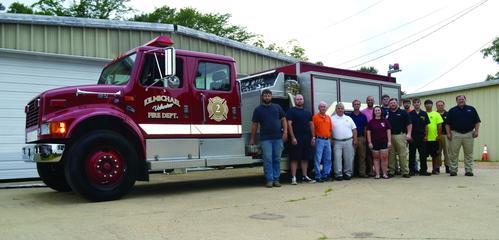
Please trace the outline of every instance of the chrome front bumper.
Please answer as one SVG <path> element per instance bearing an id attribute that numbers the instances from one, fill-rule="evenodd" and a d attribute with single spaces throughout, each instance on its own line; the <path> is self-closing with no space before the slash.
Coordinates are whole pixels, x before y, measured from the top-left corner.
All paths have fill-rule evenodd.
<path id="1" fill-rule="evenodd" d="M 65 148 L 65 144 L 30 144 L 22 147 L 23 160 L 26 162 L 58 162 L 60 161 Z"/>

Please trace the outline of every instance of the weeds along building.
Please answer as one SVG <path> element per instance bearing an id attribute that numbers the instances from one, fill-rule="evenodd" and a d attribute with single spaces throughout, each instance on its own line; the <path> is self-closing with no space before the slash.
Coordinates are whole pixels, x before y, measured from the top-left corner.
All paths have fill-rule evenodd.
<path id="1" fill-rule="evenodd" d="M 297 62 L 296 59 L 242 43 L 203 32 L 176 25 L 108 20 L 2 13 L 0 17 L 0 179 L 8 179 L 38 177 L 35 164 L 22 162 L 21 150 L 25 140 L 24 131 L 25 120 L 24 107 L 34 96 L 48 89 L 72 85 L 93 84 L 97 82 L 101 69 L 108 61 L 129 50 L 143 44 L 160 35 L 165 35 L 173 38 L 175 48 L 232 56 L 237 62 L 238 74 L 245 75 Z"/>

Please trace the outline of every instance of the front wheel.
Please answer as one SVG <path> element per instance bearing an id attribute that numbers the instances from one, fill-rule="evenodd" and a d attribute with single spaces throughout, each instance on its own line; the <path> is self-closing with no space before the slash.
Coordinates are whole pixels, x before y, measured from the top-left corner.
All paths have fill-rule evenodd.
<path id="1" fill-rule="evenodd" d="M 72 190 L 68 183 L 64 175 L 64 168 L 62 163 L 37 163 L 37 170 L 40 177 L 45 184 L 49 187 L 59 192 L 68 192 Z"/>
<path id="2" fill-rule="evenodd" d="M 92 201 L 106 201 L 118 199 L 130 191 L 136 180 L 136 176 L 138 157 L 134 147 L 122 136 L 114 132 L 106 130 L 99 130 L 90 132 L 79 139 L 72 146 L 66 163 L 65 172 L 66 178 L 72 189 L 84 197 Z"/>

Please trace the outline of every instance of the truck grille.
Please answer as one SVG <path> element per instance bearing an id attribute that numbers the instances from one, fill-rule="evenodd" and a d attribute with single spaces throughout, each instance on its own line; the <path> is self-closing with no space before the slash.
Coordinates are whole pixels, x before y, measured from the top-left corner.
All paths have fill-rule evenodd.
<path id="1" fill-rule="evenodd" d="M 28 128 L 34 126 L 38 124 L 38 118 L 40 106 L 39 101 L 40 103 L 40 101 L 39 97 L 28 103 L 27 109 L 28 107 L 26 114 L 26 128 Z"/>

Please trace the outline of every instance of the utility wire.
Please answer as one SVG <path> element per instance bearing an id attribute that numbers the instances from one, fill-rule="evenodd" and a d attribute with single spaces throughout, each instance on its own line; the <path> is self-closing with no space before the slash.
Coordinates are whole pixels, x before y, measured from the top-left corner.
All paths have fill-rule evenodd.
<path id="1" fill-rule="evenodd" d="M 354 61 L 382 50 L 392 46 L 405 40 L 417 35 L 443 23 L 451 19 L 453 19 L 447 23 L 428 33 L 419 38 L 404 45 L 394 50 L 375 58 L 349 68 L 354 68 L 361 65 L 365 64 L 383 57 L 397 51 L 410 45 L 418 41 L 423 39 L 439 30 L 454 22 L 483 4 L 489 0 L 485 0 L 481 2 L 465 9 L 447 18 L 417 32 L 399 40 L 380 48 L 352 59 L 346 61 L 335 65 L 340 66 Z"/>
<path id="2" fill-rule="evenodd" d="M 442 74 L 434 79 L 428 82 L 422 86 L 415 90 L 415 92 L 416 92 L 424 88 L 430 84 L 440 79 L 447 74 L 455 69 L 482 49 L 494 40 L 494 39 L 488 41 L 479 48 L 478 49 L 474 51 L 459 62 L 446 71 Z"/>
<path id="3" fill-rule="evenodd" d="M 357 16 L 371 8 L 379 4 L 385 0 L 381 0 L 377 2 L 376 2 L 361 10 L 357 12 L 352 15 L 348 16 L 344 18 L 343 19 L 331 24 L 326 26 L 325 28 L 329 28 L 344 22 L 356 16 Z"/>
<path id="4" fill-rule="evenodd" d="M 448 6 L 446 6 L 435 10 L 423 16 L 414 19 L 400 25 L 388 30 L 372 36 L 364 39 L 353 44 L 345 46 L 342 47 L 332 51 L 320 56 L 321 57 L 329 56 L 330 55 L 335 53 L 340 52 L 349 48 L 355 46 L 381 36 L 399 29 L 430 16 L 439 11 L 447 7 Z"/>

